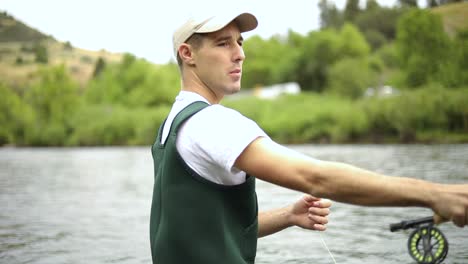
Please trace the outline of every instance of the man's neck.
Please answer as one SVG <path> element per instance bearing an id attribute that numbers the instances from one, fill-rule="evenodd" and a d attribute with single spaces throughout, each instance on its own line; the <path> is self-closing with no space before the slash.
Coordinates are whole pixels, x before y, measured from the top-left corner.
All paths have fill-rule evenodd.
<path id="1" fill-rule="evenodd" d="M 183 91 L 187 91 L 196 93 L 200 95 L 206 99 L 210 104 L 217 104 L 222 100 L 223 96 L 223 95 L 216 94 L 215 92 L 199 79 L 197 75 L 192 72 L 186 72 L 188 73 L 183 74 L 182 83 L 181 82 L 182 87 L 181 90 Z"/>

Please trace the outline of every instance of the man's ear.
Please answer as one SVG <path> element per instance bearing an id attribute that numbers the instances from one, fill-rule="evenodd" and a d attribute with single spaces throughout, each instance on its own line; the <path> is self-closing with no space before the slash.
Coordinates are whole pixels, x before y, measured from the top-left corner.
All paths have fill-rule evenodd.
<path id="1" fill-rule="evenodd" d="M 182 61 L 191 66 L 195 65 L 194 56 L 195 55 L 192 48 L 189 44 L 184 43 L 180 45 L 178 50 L 179 54 L 180 57 Z"/>

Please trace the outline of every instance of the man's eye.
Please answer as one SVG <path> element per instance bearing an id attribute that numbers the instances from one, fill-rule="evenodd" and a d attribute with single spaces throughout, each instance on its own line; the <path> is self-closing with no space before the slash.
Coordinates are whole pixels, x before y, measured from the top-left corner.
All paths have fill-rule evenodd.
<path id="1" fill-rule="evenodd" d="M 243 42 L 238 42 L 239 47 L 240 46 L 243 46 Z"/>

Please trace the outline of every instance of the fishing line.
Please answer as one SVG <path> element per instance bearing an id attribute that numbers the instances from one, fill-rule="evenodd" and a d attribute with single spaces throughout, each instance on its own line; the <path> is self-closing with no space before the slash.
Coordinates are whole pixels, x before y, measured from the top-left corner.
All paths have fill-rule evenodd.
<path id="1" fill-rule="evenodd" d="M 333 255 L 329 249 L 321 233 L 320 232 L 320 237 L 323 244 L 325 248 L 326 248 L 334 263 L 334 264 L 338 264 L 337 263 Z"/>

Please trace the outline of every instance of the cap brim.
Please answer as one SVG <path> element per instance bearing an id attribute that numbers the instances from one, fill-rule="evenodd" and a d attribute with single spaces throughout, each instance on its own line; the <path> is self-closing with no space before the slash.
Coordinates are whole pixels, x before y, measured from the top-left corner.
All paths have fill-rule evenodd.
<path id="1" fill-rule="evenodd" d="M 258 22 L 255 16 L 249 13 L 242 13 L 232 18 L 231 16 L 230 18 L 222 16 L 215 16 L 210 19 L 198 29 L 194 32 L 199 33 L 209 33 L 218 31 L 225 27 L 229 24 L 234 21 L 237 25 L 241 33 L 244 32 L 250 31 L 256 28 L 258 24 Z"/>

